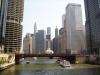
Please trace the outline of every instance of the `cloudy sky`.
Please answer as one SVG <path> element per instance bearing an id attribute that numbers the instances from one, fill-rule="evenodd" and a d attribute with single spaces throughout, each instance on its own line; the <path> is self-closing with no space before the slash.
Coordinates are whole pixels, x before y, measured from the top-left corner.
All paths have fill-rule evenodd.
<path id="1" fill-rule="evenodd" d="M 74 3 L 81 4 L 82 6 L 83 25 L 85 20 L 84 5 L 84 0 L 25 0 L 24 7 L 24 12 L 23 27 L 23 38 L 26 34 L 27 33 L 34 33 L 34 22 L 38 23 L 37 24 L 37 29 L 42 29 L 46 30 L 47 27 L 51 27 L 52 39 L 54 36 L 54 31 L 57 25 L 58 28 L 61 28 L 62 26 L 62 16 L 65 12 L 65 7 L 66 7 L 68 3 Z"/>

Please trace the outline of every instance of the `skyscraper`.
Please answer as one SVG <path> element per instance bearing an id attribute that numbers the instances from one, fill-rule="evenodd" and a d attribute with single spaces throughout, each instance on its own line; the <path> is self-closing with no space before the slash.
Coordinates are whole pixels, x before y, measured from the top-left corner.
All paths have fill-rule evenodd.
<path id="1" fill-rule="evenodd" d="M 35 34 L 33 34 L 32 37 L 32 53 L 35 54 L 36 53 L 36 49 L 34 48 L 36 48 L 35 41 L 36 43 L 35 38 Z"/>
<path id="2" fill-rule="evenodd" d="M 56 26 L 55 31 L 55 36 L 57 39 L 58 35 L 58 28 Z"/>
<path id="3" fill-rule="evenodd" d="M 33 34 L 27 33 L 25 37 L 24 36 L 23 45 L 23 50 L 25 54 L 32 54 L 33 53 L 32 48 L 33 47 L 32 42 L 32 38 Z"/>
<path id="4" fill-rule="evenodd" d="M 35 42 L 37 30 L 37 25 L 35 21 L 34 26 L 34 33 L 32 37 L 32 49 L 33 53 L 36 53 L 36 40 Z"/>
<path id="5" fill-rule="evenodd" d="M 100 54 L 100 0 L 84 0 L 85 6 L 86 20 L 86 31 L 87 45 L 88 53 L 91 54 Z"/>
<path id="6" fill-rule="evenodd" d="M 55 31 L 55 36 L 53 40 L 53 47 L 54 53 L 60 54 L 59 53 L 59 37 L 58 32 L 58 28 L 56 26 Z"/>
<path id="7" fill-rule="evenodd" d="M 8 0 L 0 0 L 0 49 L 2 50 L 4 47 L 5 34 L 6 26 L 6 22 L 7 12 Z"/>
<path id="8" fill-rule="evenodd" d="M 49 27 L 47 27 L 47 35 L 51 35 L 51 28 Z"/>
<path id="9" fill-rule="evenodd" d="M 44 53 L 46 49 L 45 48 L 46 45 L 44 44 L 46 43 L 45 40 L 45 31 L 43 30 L 38 30 L 38 31 L 35 36 L 35 51 L 36 49 L 35 53 L 39 54 Z"/>
<path id="10" fill-rule="evenodd" d="M 34 26 L 34 34 L 36 34 L 37 30 L 37 25 L 35 21 Z"/>
<path id="11" fill-rule="evenodd" d="M 62 25 L 63 29 L 66 23 L 66 19 L 64 18 L 66 18 L 66 14 L 63 14 L 62 17 Z"/>
<path id="12" fill-rule="evenodd" d="M 8 0 L 8 5 L 7 16 L 6 27 L 5 42 L 5 52 L 11 52 L 15 51 L 19 52 L 21 49 L 22 35 L 22 28 L 23 14 L 24 0 Z"/>
<path id="13" fill-rule="evenodd" d="M 47 31 L 46 38 L 46 49 L 51 48 L 51 28 L 49 27 L 47 27 Z"/>
<path id="14" fill-rule="evenodd" d="M 83 32 L 82 16 L 82 14 L 81 5 L 79 4 L 75 4 L 71 3 L 67 5 L 66 10 L 66 17 L 65 15 L 66 22 L 65 20 L 66 23 L 64 27 L 66 27 L 66 32 L 67 46 L 67 51 L 71 51 L 71 54 L 75 53 L 74 54 L 81 52 L 80 51 L 85 49 L 85 45 L 84 40 L 85 42 L 85 37 L 81 37 L 80 33 L 81 35 Z"/>
<path id="15" fill-rule="evenodd" d="M 66 14 L 63 14 L 62 17 L 62 27 L 59 31 L 59 40 L 61 44 L 61 53 L 66 53 L 67 45 L 67 38 L 66 34 L 67 36 L 66 30 L 67 32 L 66 27 Z"/>
<path id="16" fill-rule="evenodd" d="M 66 52 L 66 48 L 67 50 L 66 46 L 66 42 L 67 42 L 65 34 L 65 32 L 64 28 L 61 28 L 59 31 L 59 49 L 60 51 L 58 52 L 65 54 Z"/>

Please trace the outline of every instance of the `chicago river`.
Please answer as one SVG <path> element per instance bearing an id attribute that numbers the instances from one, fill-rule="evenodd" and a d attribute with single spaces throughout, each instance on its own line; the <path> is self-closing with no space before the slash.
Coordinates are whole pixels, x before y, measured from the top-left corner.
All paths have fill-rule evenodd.
<path id="1" fill-rule="evenodd" d="M 36 60 L 24 60 L 21 64 L 13 66 L 12 67 L 5 70 L 1 72 L 0 71 L 0 75 L 99 75 L 100 73 L 100 65 L 95 65 L 81 64 L 75 64 L 77 65 L 73 64 L 75 65 L 72 64 L 72 68 L 70 69 L 61 67 L 60 65 L 56 63 L 56 59 L 38 59 Z M 30 63 L 27 63 L 28 62 Z"/>

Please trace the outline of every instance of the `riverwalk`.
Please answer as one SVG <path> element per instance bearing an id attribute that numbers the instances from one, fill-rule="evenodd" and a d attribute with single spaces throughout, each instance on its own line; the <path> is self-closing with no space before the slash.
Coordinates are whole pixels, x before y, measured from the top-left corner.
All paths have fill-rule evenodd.
<path id="1" fill-rule="evenodd" d="M 1 71 L 14 65 L 16 63 L 12 62 L 11 63 L 7 63 L 0 65 L 0 71 Z"/>
<path id="2" fill-rule="evenodd" d="M 0 71 L 5 69 L 15 64 L 15 55 L 13 54 L 0 54 Z"/>
<path id="3" fill-rule="evenodd" d="M 100 65 L 96 65 L 88 64 L 72 64 L 72 66 L 74 69 L 78 69 L 89 68 L 100 68 Z"/>

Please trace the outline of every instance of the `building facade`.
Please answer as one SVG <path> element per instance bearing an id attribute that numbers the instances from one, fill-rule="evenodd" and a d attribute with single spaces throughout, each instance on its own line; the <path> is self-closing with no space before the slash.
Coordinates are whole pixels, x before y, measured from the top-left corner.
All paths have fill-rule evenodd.
<path id="1" fill-rule="evenodd" d="M 32 37 L 32 53 L 35 54 L 36 53 L 35 46 L 35 34 L 33 34 Z"/>
<path id="2" fill-rule="evenodd" d="M 7 10 L 8 4 L 8 0 L 0 0 L 0 52 L 3 52 L 4 48 L 4 44 L 5 36 L 6 24 Z"/>
<path id="3" fill-rule="evenodd" d="M 51 48 L 51 28 L 49 27 L 47 27 L 47 31 L 46 38 L 46 49 Z"/>
<path id="4" fill-rule="evenodd" d="M 23 25 L 22 27 L 23 15 L 24 1 L 25 0 L 8 0 L 8 4 L 7 17 L 6 25 L 5 38 L 5 52 L 20 52 L 21 48 L 21 43 L 22 45 L 21 41 L 22 43 L 22 31 Z"/>
<path id="5" fill-rule="evenodd" d="M 35 21 L 34 26 L 34 33 L 32 37 L 32 50 L 34 55 L 36 52 L 36 40 L 35 42 L 37 30 L 37 25 Z"/>
<path id="6" fill-rule="evenodd" d="M 66 23 L 64 27 L 65 29 L 66 27 L 65 31 L 66 29 L 66 33 L 67 45 L 66 43 L 67 47 L 67 49 L 66 49 L 68 53 L 70 51 L 71 54 L 76 54 L 83 50 L 85 50 L 85 44 L 84 40 L 85 42 L 85 37 L 81 37 L 81 36 L 83 33 L 83 29 L 82 18 L 82 14 L 81 5 L 79 4 L 75 4 L 71 3 L 67 5 L 66 10 L 65 20 L 66 19 L 65 21 Z"/>
<path id="7" fill-rule="evenodd" d="M 66 44 L 67 44 L 66 34 L 64 33 L 66 33 L 64 28 L 61 28 L 59 31 L 59 47 L 60 53 L 65 54 L 66 54 L 66 50 L 67 48 Z"/>
<path id="8" fill-rule="evenodd" d="M 55 31 L 55 37 L 56 39 L 59 35 L 58 32 L 58 28 L 56 26 Z"/>
<path id="9" fill-rule="evenodd" d="M 36 54 L 41 54 L 45 53 L 46 47 L 46 43 L 45 38 L 46 40 L 45 35 L 45 31 L 43 30 L 38 30 L 38 31 L 35 36 L 35 50 Z"/>
<path id="10" fill-rule="evenodd" d="M 23 41 L 23 50 L 25 54 L 32 54 L 33 52 L 32 48 L 33 50 L 32 38 L 33 40 L 33 34 L 28 33 L 28 35 L 27 33 Z"/>
<path id="11" fill-rule="evenodd" d="M 100 54 L 100 0 L 84 0 L 85 6 L 86 20 L 86 26 L 85 24 L 86 28 L 86 35 L 87 45 L 87 49 L 89 54 Z"/>
<path id="12" fill-rule="evenodd" d="M 60 48 L 61 52 L 61 53 L 65 54 L 67 49 L 67 38 L 66 34 L 67 36 L 66 29 L 66 14 L 63 14 L 62 17 L 62 27 L 59 31 L 59 40 L 60 46 L 61 50 Z"/>
<path id="13" fill-rule="evenodd" d="M 58 28 L 56 26 L 55 31 L 55 37 L 53 39 L 53 50 L 55 54 L 59 54 L 60 53 L 59 49 L 60 47 L 59 43 L 59 39 Z"/>

